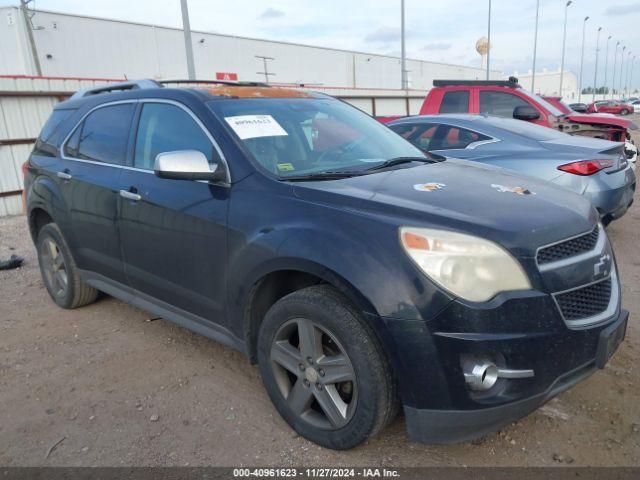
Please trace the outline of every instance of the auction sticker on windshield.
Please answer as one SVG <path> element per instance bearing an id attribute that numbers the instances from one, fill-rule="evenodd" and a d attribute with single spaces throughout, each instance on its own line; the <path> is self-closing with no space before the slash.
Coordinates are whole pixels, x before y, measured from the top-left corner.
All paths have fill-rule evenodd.
<path id="1" fill-rule="evenodd" d="M 242 115 L 240 116 L 225 117 L 226 121 L 238 136 L 243 140 L 253 138 L 276 136 L 287 136 L 288 134 L 274 118 L 270 115 Z"/>

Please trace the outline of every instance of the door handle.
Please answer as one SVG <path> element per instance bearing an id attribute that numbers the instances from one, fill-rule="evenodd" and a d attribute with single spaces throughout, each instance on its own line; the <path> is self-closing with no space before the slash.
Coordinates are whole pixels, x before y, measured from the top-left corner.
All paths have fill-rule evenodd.
<path id="1" fill-rule="evenodd" d="M 129 200 L 136 201 L 138 201 L 142 199 L 141 195 L 125 190 L 120 190 L 119 192 L 120 196 Z"/>
<path id="2" fill-rule="evenodd" d="M 66 180 L 68 180 L 72 179 L 72 175 L 66 172 L 57 172 L 56 174 L 58 178 Z"/>

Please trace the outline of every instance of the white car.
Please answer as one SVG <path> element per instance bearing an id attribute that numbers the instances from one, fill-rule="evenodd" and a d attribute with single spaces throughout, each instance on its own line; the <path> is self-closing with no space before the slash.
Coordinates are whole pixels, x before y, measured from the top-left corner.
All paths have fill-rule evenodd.
<path id="1" fill-rule="evenodd" d="M 640 113 L 640 100 L 635 100 L 629 103 L 632 105 L 634 109 L 634 113 Z"/>

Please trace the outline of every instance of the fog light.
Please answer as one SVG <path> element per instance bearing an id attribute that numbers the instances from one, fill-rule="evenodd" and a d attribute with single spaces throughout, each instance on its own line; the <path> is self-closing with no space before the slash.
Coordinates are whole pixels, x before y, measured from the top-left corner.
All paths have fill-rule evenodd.
<path id="1" fill-rule="evenodd" d="M 468 360 L 463 363 L 463 371 L 466 382 L 471 389 L 481 391 L 488 390 L 494 386 L 497 381 L 499 369 L 492 361 L 485 359 L 474 359 L 472 360 Z"/>

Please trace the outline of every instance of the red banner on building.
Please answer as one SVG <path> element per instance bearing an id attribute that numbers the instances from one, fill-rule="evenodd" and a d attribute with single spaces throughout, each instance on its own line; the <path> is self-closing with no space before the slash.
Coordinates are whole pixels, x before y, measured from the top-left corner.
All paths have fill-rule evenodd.
<path id="1" fill-rule="evenodd" d="M 216 72 L 216 80 L 231 81 L 237 81 L 238 79 L 238 75 L 237 73 L 225 72 Z"/>

